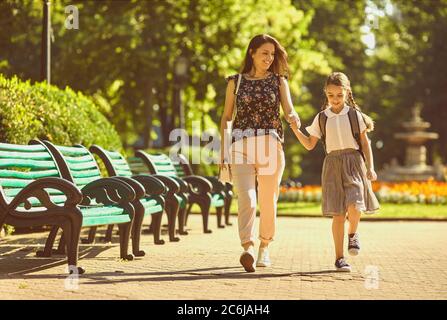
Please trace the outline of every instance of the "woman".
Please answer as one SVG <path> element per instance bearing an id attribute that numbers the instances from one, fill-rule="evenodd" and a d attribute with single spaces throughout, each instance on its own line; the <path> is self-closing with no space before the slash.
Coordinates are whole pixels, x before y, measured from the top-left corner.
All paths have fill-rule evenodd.
<path id="1" fill-rule="evenodd" d="M 293 107 L 287 80 L 288 70 L 287 53 L 277 40 L 271 36 L 263 34 L 255 36 L 249 44 L 240 74 L 228 77 L 224 110 L 221 121 L 221 167 L 230 162 L 231 170 L 235 189 L 238 195 L 238 225 L 241 244 L 244 249 L 239 261 L 247 272 L 254 272 L 256 267 L 267 267 L 271 265 L 268 249 L 269 244 L 273 239 L 275 232 L 275 224 L 279 186 L 285 165 L 283 149 L 283 130 L 280 118 L 280 105 L 282 106 L 286 119 L 290 123 L 296 122 L 297 127 L 300 127 L 300 120 Z M 255 240 L 254 223 L 256 215 L 257 196 L 259 197 L 260 215 L 260 228 L 259 235 L 260 243 L 257 261 L 255 265 L 254 245 Z M 228 122 L 232 121 L 234 108 L 237 113 L 232 126 L 232 137 L 230 150 L 226 149 L 225 134 Z"/>

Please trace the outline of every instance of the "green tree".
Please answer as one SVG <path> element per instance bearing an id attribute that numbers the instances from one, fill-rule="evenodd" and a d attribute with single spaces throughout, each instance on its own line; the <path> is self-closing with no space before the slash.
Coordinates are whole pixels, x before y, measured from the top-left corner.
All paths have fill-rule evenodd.
<path id="1" fill-rule="evenodd" d="M 447 131 L 444 126 L 447 121 L 447 98 L 444 91 L 447 86 L 447 45 L 445 39 L 445 30 L 447 30 L 447 0 L 425 0 L 414 2 L 399 0 L 388 1 L 376 0 L 375 4 L 386 13 L 379 21 L 379 28 L 374 29 L 377 45 L 368 76 L 371 81 L 369 103 L 376 111 L 378 115 L 378 138 L 384 141 L 383 158 L 388 160 L 394 156 L 403 162 L 403 147 L 401 143 L 392 137 L 393 133 L 402 130 L 401 123 L 411 116 L 410 108 L 420 101 L 423 105 L 422 117 L 433 124 L 430 130 L 440 133 L 439 140 L 431 144 L 429 155 L 431 161 L 435 156 L 447 161 Z"/>

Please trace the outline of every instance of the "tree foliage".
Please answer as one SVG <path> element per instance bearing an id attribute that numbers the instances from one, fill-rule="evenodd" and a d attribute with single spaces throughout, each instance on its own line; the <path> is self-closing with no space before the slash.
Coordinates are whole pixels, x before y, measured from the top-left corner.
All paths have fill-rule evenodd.
<path id="1" fill-rule="evenodd" d="M 276 37 L 288 51 L 291 71 L 290 84 L 294 104 L 305 126 L 319 110 L 323 99 L 322 88 L 327 74 L 336 70 L 345 72 L 351 80 L 355 97 L 362 109 L 377 121 L 377 128 L 372 137 L 377 166 L 402 153 L 398 142 L 392 138 L 392 133 L 399 130 L 401 121 L 410 114 L 404 112 L 418 100 L 424 104 L 423 117 L 433 123 L 433 130 L 441 134 L 441 139 L 433 144 L 430 154 L 447 159 L 446 136 L 443 124 L 447 119 L 445 88 L 446 54 L 443 32 L 446 28 L 446 0 L 409 2 L 404 0 L 363 0 L 359 1 L 305 0 L 232 0 L 210 1 L 205 0 L 91 1 L 52 0 L 53 49 L 52 54 L 52 82 L 60 88 L 71 87 L 94 97 L 96 105 L 116 127 L 125 146 L 129 147 L 142 138 L 144 147 L 150 147 L 154 140 L 161 137 L 165 146 L 170 131 L 180 125 L 175 96 L 178 86 L 174 72 L 176 61 L 182 56 L 188 60 L 188 73 L 183 85 L 183 100 L 186 108 L 187 128 L 192 134 L 192 121 L 198 121 L 204 129 L 217 130 L 223 108 L 226 83 L 223 78 L 238 71 L 250 38 L 259 33 L 269 33 Z M 22 79 L 39 80 L 42 2 L 33 0 L 5 0 L 0 3 L 0 72 L 8 76 L 16 75 Z M 306 153 L 290 130 L 286 130 L 286 167 L 285 177 L 300 177 L 307 182 L 318 182 L 324 152 Z M 379 9 L 378 28 L 369 30 L 375 35 L 376 47 L 370 51 L 362 40 L 367 30 L 367 10 L 374 6 Z M 79 11 L 79 30 L 65 28 L 67 14 L 64 9 L 68 5 L 75 5 Z M 377 149 L 375 144 L 379 139 L 385 143 L 383 149 Z M 394 13 L 390 13 L 390 3 L 395 8 Z"/>

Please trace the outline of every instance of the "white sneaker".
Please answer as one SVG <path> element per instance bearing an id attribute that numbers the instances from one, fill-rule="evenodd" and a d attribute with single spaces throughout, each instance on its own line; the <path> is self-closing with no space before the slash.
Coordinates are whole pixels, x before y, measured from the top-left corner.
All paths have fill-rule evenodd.
<path id="1" fill-rule="evenodd" d="M 270 260 L 268 248 L 259 248 L 258 256 L 256 264 L 257 267 L 270 267 L 271 265 L 271 260 Z"/>
<path id="2" fill-rule="evenodd" d="M 241 264 L 244 268 L 246 272 L 255 272 L 255 265 L 254 263 L 255 259 L 254 255 L 254 251 L 253 247 L 250 247 L 241 254 L 240 258 L 240 262 Z"/>

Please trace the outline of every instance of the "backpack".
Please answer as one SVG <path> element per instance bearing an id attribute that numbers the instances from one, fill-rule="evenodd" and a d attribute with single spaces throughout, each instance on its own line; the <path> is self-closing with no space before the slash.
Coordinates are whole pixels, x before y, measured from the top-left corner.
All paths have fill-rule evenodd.
<path id="1" fill-rule="evenodd" d="M 362 148 L 360 137 L 360 126 L 358 118 L 356 112 L 356 108 L 350 107 L 348 112 L 348 116 L 352 134 L 359 147 L 359 152 L 365 161 L 365 157 Z M 319 114 L 319 124 L 321 135 L 321 141 L 325 152 L 327 155 L 326 146 L 326 129 L 327 117 L 323 109 Z"/>

